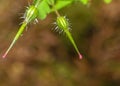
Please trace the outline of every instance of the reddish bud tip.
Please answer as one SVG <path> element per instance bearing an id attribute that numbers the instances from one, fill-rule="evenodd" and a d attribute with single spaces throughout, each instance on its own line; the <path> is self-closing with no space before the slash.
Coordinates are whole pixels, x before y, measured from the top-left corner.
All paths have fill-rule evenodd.
<path id="1" fill-rule="evenodd" d="M 3 58 L 5 58 L 7 54 L 6 52 L 2 57 Z"/>
<path id="2" fill-rule="evenodd" d="M 78 56 L 79 54 L 79 59 L 82 59 L 82 56 L 79 52 Z"/>

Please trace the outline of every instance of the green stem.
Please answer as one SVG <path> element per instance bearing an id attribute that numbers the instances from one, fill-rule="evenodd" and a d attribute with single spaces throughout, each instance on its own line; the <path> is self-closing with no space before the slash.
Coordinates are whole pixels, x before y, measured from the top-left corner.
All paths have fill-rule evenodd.
<path id="1" fill-rule="evenodd" d="M 82 59 L 82 56 L 79 51 L 74 40 L 73 39 L 71 34 L 69 33 L 71 32 L 66 31 L 64 32 L 68 35 L 67 36 L 73 45 L 75 49 L 78 54 L 80 59 Z"/>
<path id="2" fill-rule="evenodd" d="M 28 23 L 24 22 L 23 23 L 19 29 L 19 30 L 13 40 L 9 47 L 5 53 L 2 57 L 5 58 L 8 53 L 15 43 L 21 35 L 23 32 L 27 24 Z"/>
<path id="3" fill-rule="evenodd" d="M 54 11 L 58 18 L 59 16 L 60 18 L 60 15 L 58 11 L 57 11 L 54 3 L 50 4 L 52 5 Z"/>

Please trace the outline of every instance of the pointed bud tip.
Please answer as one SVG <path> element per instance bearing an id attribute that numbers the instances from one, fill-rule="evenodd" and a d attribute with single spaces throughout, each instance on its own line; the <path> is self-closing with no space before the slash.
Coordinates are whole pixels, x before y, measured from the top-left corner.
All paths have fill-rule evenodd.
<path id="1" fill-rule="evenodd" d="M 79 52 L 78 56 L 79 54 L 79 59 L 82 59 L 82 56 Z"/>
<path id="2" fill-rule="evenodd" d="M 7 54 L 6 53 L 1 57 L 4 58 L 5 58 Z"/>

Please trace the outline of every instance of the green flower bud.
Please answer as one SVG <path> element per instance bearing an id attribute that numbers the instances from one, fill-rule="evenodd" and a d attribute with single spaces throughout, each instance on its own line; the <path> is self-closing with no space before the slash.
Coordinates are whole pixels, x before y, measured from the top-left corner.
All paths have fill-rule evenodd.
<path id="1" fill-rule="evenodd" d="M 34 21 L 38 14 L 38 11 L 36 7 L 32 5 L 27 9 L 27 10 L 24 16 L 25 19 L 22 24 L 20 28 L 19 29 L 19 30 L 13 40 L 9 47 L 5 53 L 2 57 L 5 58 L 8 53 L 18 39 L 20 37 L 28 23 L 32 21 L 33 19 Z"/>
<path id="2" fill-rule="evenodd" d="M 67 19 L 63 16 L 58 16 L 56 22 L 58 30 L 59 29 L 64 32 L 74 47 L 79 56 L 80 59 L 82 59 L 82 55 L 81 55 L 75 42 L 69 30 L 70 29 L 70 25 L 69 24 L 68 19 Z"/>
<path id="3" fill-rule="evenodd" d="M 35 6 L 31 5 L 30 8 L 29 6 L 25 14 L 25 20 L 23 20 L 27 23 L 31 22 L 32 20 L 36 20 L 35 19 L 38 15 L 38 10 Z"/>
<path id="4" fill-rule="evenodd" d="M 69 29 L 69 23 L 67 19 L 63 16 L 58 16 L 60 17 L 57 17 L 56 23 L 59 29 L 65 31 L 67 30 L 65 29 Z"/>

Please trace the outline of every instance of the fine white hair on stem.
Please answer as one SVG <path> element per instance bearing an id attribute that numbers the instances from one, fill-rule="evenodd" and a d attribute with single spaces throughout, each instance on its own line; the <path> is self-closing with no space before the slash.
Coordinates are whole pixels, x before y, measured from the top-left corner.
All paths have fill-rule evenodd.
<path id="1" fill-rule="evenodd" d="M 21 16 L 20 19 L 25 19 L 25 17 L 23 16 Z"/>
<path id="2" fill-rule="evenodd" d="M 21 25 L 25 22 L 21 21 L 23 22 L 19 23 L 19 25 Z"/>
<path id="3" fill-rule="evenodd" d="M 28 30 L 28 26 L 26 26 L 25 30 L 27 31 Z"/>
<path id="4" fill-rule="evenodd" d="M 33 23 L 36 24 L 38 23 L 38 19 L 36 18 Z"/>

